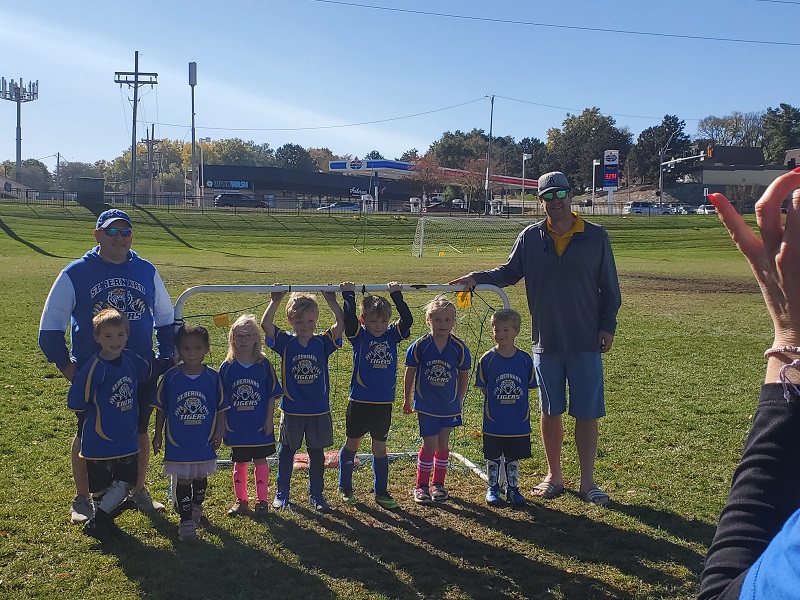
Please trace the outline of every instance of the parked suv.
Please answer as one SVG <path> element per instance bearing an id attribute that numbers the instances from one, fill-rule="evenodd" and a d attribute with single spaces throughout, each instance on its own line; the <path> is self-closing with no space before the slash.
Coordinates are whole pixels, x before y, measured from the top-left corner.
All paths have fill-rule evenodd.
<path id="1" fill-rule="evenodd" d="M 659 206 L 658 204 L 649 202 L 633 201 L 625 204 L 623 208 L 623 214 L 637 214 L 642 215 L 671 214 L 671 208 L 667 205 L 663 205 Z"/>
<path id="2" fill-rule="evenodd" d="M 234 207 L 257 208 L 270 208 L 270 204 L 268 200 L 264 199 L 257 199 L 250 195 L 234 193 L 225 193 L 217 195 L 214 199 L 214 207 Z"/>

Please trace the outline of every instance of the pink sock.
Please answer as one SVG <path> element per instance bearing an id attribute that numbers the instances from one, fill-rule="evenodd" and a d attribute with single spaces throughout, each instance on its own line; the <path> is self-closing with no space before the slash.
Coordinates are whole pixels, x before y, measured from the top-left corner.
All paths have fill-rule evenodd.
<path id="1" fill-rule="evenodd" d="M 425 452 L 423 447 L 421 448 L 418 454 L 417 476 L 416 481 L 416 487 L 423 487 L 427 488 L 429 485 L 431 471 L 433 467 L 434 454 Z"/>
<path id="2" fill-rule="evenodd" d="M 233 482 L 236 499 L 244 501 L 248 501 L 248 463 L 234 463 L 233 468 Z"/>
<path id="3" fill-rule="evenodd" d="M 449 463 L 449 450 L 437 451 L 434 456 L 433 475 L 433 484 L 444 484 L 445 477 Z"/>
<path id="4" fill-rule="evenodd" d="M 260 502 L 268 502 L 268 494 L 269 474 L 270 472 L 269 465 L 266 463 L 259 465 L 254 465 L 254 475 L 257 497 Z"/>

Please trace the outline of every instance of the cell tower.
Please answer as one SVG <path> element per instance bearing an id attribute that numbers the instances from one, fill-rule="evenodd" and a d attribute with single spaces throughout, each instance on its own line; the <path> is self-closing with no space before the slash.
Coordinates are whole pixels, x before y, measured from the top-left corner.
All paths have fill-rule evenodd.
<path id="1" fill-rule="evenodd" d="M 16 151 L 16 172 L 15 176 L 18 183 L 22 183 L 21 158 L 21 103 L 28 102 L 38 99 L 38 80 L 34 82 L 29 81 L 26 87 L 21 77 L 17 84 L 13 79 L 9 82 L 4 78 L 0 78 L 0 98 L 7 100 L 17 102 L 17 108 Z"/>

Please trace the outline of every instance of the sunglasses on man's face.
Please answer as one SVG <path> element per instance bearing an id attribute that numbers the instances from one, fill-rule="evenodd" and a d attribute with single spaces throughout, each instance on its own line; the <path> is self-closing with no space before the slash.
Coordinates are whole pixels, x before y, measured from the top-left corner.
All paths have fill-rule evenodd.
<path id="1" fill-rule="evenodd" d="M 562 199 L 566 198 L 568 194 L 568 190 L 559 190 L 555 192 L 547 192 L 539 195 L 539 199 L 540 198 L 545 201 L 550 201 L 555 198 Z"/>
<path id="2" fill-rule="evenodd" d="M 126 228 L 124 229 L 108 227 L 108 228 L 103 229 L 104 233 L 108 236 L 113 237 L 117 236 L 118 234 L 125 238 L 129 237 L 132 233 L 132 229 Z"/>

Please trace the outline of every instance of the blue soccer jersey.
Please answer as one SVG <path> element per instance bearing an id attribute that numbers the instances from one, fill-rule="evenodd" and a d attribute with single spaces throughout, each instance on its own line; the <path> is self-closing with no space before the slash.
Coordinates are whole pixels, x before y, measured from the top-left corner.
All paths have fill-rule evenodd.
<path id="1" fill-rule="evenodd" d="M 151 364 L 131 351 L 125 351 L 117 361 L 109 362 L 95 355 L 80 369 L 72 383 L 68 395 L 68 407 L 77 412 L 85 412 L 81 441 L 80 455 L 85 459 L 94 460 L 113 459 L 138 453 L 138 419 L 137 382 L 149 380 L 151 373 Z"/>
<path id="2" fill-rule="evenodd" d="M 211 442 L 214 434 L 218 413 L 228 410 L 229 406 L 225 398 L 219 374 L 213 369 L 205 366 L 203 372 L 196 376 L 185 375 L 178 367 L 171 368 L 163 377 L 159 385 L 154 407 L 166 414 L 166 430 L 164 438 L 164 462 L 193 463 L 204 462 L 216 459 L 216 452 Z"/>
<path id="3" fill-rule="evenodd" d="M 328 329 L 323 333 L 313 335 L 305 347 L 298 342 L 297 337 L 275 327 L 275 342 L 268 340 L 268 345 L 281 356 L 281 378 L 284 390 L 280 408 L 285 414 L 310 416 L 330 413 L 329 396 L 330 391 L 328 361 L 329 356 L 341 346 L 341 339 L 334 341 L 332 330 Z"/>
<path id="4" fill-rule="evenodd" d="M 413 342 L 406 352 L 406 366 L 416 369 L 414 383 L 414 400 L 413 407 L 416 412 L 437 417 L 448 417 L 461 415 L 461 405 L 458 396 L 458 376 L 460 372 L 469 371 L 471 367 L 471 359 L 469 351 L 463 341 L 451 334 L 441 353 L 435 343 L 430 332 Z"/>
<path id="5" fill-rule="evenodd" d="M 397 376 L 397 354 L 399 341 L 410 336 L 410 330 L 403 331 L 399 330 L 399 321 L 391 324 L 382 336 L 374 337 L 361 325 L 355 336 L 349 337 L 353 350 L 353 372 L 350 388 L 350 399 L 358 402 L 382 404 L 390 404 L 394 402 Z"/>
<path id="6" fill-rule="evenodd" d="M 254 446 L 261 446 L 275 443 L 274 431 L 266 436 L 265 428 L 268 417 L 268 409 L 269 399 L 281 396 L 283 392 L 273 366 L 267 359 L 253 364 L 245 365 L 236 360 L 222 363 L 219 373 L 230 408 L 226 415 L 227 428 L 224 441 L 229 447 Z"/>
<path id="7" fill-rule="evenodd" d="M 529 389 L 537 387 L 532 357 L 526 352 L 518 348 L 512 357 L 505 357 L 496 352 L 496 348 L 492 348 L 480 358 L 477 369 L 475 385 L 485 392 L 483 424 L 483 434 L 506 437 L 517 436 L 525 436 L 531 434 L 529 399 Z"/>

